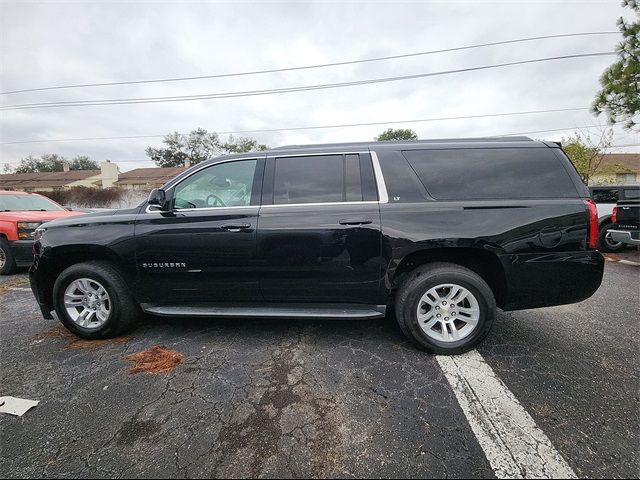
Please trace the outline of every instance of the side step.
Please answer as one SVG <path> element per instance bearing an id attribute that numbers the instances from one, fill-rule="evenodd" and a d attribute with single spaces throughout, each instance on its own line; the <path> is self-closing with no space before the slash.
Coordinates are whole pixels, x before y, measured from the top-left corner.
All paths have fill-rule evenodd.
<path id="1" fill-rule="evenodd" d="M 142 304 L 142 309 L 149 314 L 167 317 L 215 317 L 238 318 L 275 318 L 298 319 L 312 318 L 325 319 L 370 319 L 381 318 L 385 316 L 386 305 L 338 304 L 222 304 L 214 303 L 208 304 L 200 303 L 185 305 L 164 305 Z"/>

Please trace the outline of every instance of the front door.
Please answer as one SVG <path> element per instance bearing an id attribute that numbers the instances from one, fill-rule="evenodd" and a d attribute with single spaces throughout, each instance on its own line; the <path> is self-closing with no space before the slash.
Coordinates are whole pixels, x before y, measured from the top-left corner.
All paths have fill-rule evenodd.
<path id="1" fill-rule="evenodd" d="M 371 160 L 368 151 L 343 154 L 274 156 L 267 159 L 258 234 L 258 257 L 261 262 L 260 279 L 265 300 L 276 302 L 332 302 L 377 304 L 378 291 L 382 269 L 380 213 Z"/>
<path id="2" fill-rule="evenodd" d="M 140 214 L 136 222 L 136 254 L 141 290 L 150 303 L 161 304 L 208 302 L 254 301 L 262 299 L 258 281 L 255 276 L 257 224 L 264 158 L 251 158 L 217 163 L 198 170 L 171 188 L 167 193 L 170 208 L 163 212 L 149 210 Z"/>

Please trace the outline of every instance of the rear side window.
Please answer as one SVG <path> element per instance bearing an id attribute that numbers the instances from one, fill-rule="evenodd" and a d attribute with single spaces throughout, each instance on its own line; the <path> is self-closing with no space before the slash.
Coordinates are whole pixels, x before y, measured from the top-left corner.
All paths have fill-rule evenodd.
<path id="1" fill-rule="evenodd" d="M 275 159 L 273 195 L 273 204 L 282 204 L 326 203 L 363 201 L 363 184 L 362 177 L 367 174 L 367 168 L 363 170 L 360 155 L 355 154 L 345 155 L 327 155 L 288 157 L 280 157 Z"/>
<path id="2" fill-rule="evenodd" d="M 497 149 L 408 150 L 403 153 L 430 195 L 438 200 L 539 198 L 577 197 L 577 191 L 570 176 L 550 148 L 504 148 Z"/>
<path id="3" fill-rule="evenodd" d="M 596 204 L 605 203 L 616 203 L 618 200 L 618 189 L 593 189 L 592 194 L 592 198 Z"/>

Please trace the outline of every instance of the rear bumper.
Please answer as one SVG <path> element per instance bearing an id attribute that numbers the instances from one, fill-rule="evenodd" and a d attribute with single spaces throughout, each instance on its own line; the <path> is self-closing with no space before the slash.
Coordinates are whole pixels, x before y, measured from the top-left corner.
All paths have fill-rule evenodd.
<path id="1" fill-rule="evenodd" d="M 31 265 L 33 258 L 33 250 L 34 240 L 16 240 L 14 241 L 10 241 L 9 244 L 17 266 L 22 267 Z"/>
<path id="2" fill-rule="evenodd" d="M 601 284 L 604 270 L 604 257 L 597 251 L 582 251 L 578 252 L 561 252 L 541 254 L 505 255 L 500 257 L 504 267 L 507 291 L 503 307 L 504 310 L 515 310 L 553 306 L 580 302 L 592 296 L 597 290 Z"/>
<path id="3" fill-rule="evenodd" d="M 632 245 L 640 245 L 640 230 L 633 231 L 615 230 L 608 230 L 612 240 L 616 242 L 619 242 Z"/>

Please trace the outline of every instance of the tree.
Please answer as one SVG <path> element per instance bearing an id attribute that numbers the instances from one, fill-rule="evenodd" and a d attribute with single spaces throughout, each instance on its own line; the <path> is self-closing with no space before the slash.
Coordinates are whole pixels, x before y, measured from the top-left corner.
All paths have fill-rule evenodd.
<path id="1" fill-rule="evenodd" d="M 592 176 L 597 173 L 601 173 L 601 165 L 607 149 L 611 146 L 613 137 L 613 129 L 604 130 L 594 142 L 588 134 L 575 132 L 574 135 L 566 139 L 562 139 L 563 148 L 566 153 L 580 175 L 584 183 L 588 184 Z"/>
<path id="2" fill-rule="evenodd" d="M 73 158 L 69 164 L 70 170 L 96 170 L 100 169 L 100 165 L 96 161 L 92 160 L 87 156 L 80 156 L 80 155 Z"/>
<path id="3" fill-rule="evenodd" d="M 221 140 L 218 134 L 214 132 L 210 133 L 201 127 L 185 135 L 175 132 L 165 136 L 163 140 L 164 148 L 147 147 L 146 154 L 160 167 L 179 167 L 184 166 L 187 160 L 193 165 L 217 155 L 228 153 L 237 153 L 255 150 L 263 150 L 267 147 L 250 138 L 241 137 L 236 140 L 231 135 L 225 143 Z"/>
<path id="4" fill-rule="evenodd" d="M 635 11 L 637 19 L 635 22 L 627 22 L 621 17 L 618 21 L 618 26 L 624 38 L 617 48 L 618 60 L 606 70 L 601 77 L 600 82 L 603 89 L 598 93 L 592 106 L 593 112 L 597 115 L 605 112 L 610 123 L 624 123 L 625 129 L 632 130 L 636 126 L 637 116 L 640 112 L 640 5 L 637 0 L 623 0 L 623 5 L 628 7 Z"/>
<path id="5" fill-rule="evenodd" d="M 417 133 L 410 129 L 394 129 L 390 128 L 374 138 L 377 141 L 383 141 L 406 140 L 417 140 L 418 138 Z"/>
<path id="6" fill-rule="evenodd" d="M 22 159 L 15 171 L 15 173 L 25 173 L 48 172 L 63 171 L 66 160 L 64 157 L 56 154 L 45 154 L 40 157 L 37 157 L 30 155 Z"/>
<path id="7" fill-rule="evenodd" d="M 15 168 L 15 173 L 57 172 L 64 170 L 65 163 L 69 166 L 70 170 L 96 170 L 100 168 L 98 163 L 85 156 L 77 156 L 69 163 L 66 158 L 57 154 L 45 154 L 40 157 L 29 155 L 21 160 L 20 164 Z"/>
<path id="8" fill-rule="evenodd" d="M 240 153 L 252 151 L 260 151 L 265 150 L 269 147 L 263 144 L 260 144 L 254 139 L 246 137 L 239 137 L 238 139 L 234 139 L 233 135 L 229 135 L 228 141 L 221 144 L 221 149 L 226 153 Z"/>

